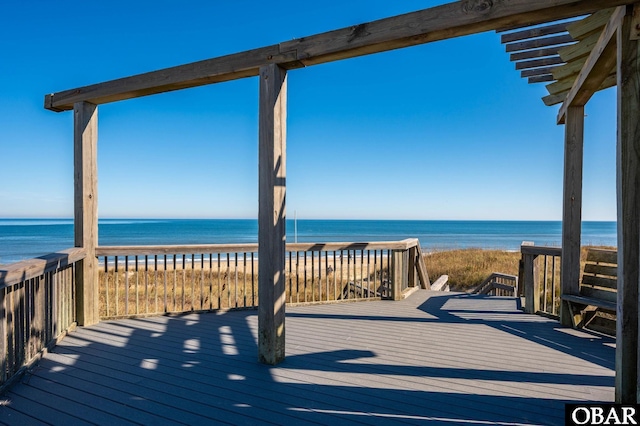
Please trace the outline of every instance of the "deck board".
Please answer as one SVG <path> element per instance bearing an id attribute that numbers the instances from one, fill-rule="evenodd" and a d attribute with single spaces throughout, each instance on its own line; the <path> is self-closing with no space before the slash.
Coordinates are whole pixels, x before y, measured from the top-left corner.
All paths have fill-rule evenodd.
<path id="1" fill-rule="evenodd" d="M 615 338 L 560 327 L 556 321 L 520 312 L 515 299 L 420 291 L 400 302 L 382 301 L 287 307 L 287 359 L 275 368 L 257 363 L 257 310 L 109 321 L 77 330 L 66 338 L 0 400 L 0 424 L 91 424 L 352 424 L 418 424 L 428 420 L 433 424 L 563 424 L 565 403 L 579 401 L 613 401 Z"/>

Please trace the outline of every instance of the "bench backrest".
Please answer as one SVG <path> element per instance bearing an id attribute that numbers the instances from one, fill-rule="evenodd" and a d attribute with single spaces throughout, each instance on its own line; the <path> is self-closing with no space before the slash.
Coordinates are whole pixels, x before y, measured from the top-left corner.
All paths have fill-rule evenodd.
<path id="1" fill-rule="evenodd" d="M 589 249 L 580 286 L 580 293 L 582 296 L 594 298 L 615 303 L 617 300 L 617 251 L 613 250 L 597 249 Z"/>

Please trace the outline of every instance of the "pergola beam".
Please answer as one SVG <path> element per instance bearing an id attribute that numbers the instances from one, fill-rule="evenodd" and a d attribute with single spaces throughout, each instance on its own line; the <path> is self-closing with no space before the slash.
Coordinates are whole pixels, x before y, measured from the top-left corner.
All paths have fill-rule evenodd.
<path id="1" fill-rule="evenodd" d="M 261 66 L 276 64 L 285 69 L 312 65 L 467 35 L 508 27 L 527 26 L 591 13 L 604 8 L 631 3 L 627 0 L 557 0 L 551 3 L 543 0 L 505 0 L 501 2 L 484 0 L 465 0 L 302 38 L 275 45 L 129 77 L 56 93 L 45 96 L 45 108 L 55 111 L 72 110 L 74 102 L 89 102 L 96 105 L 175 90 L 258 75 Z"/>
<path id="2" fill-rule="evenodd" d="M 572 106 L 584 106 L 611 73 L 616 64 L 616 31 L 621 25 L 625 14 L 626 6 L 621 6 L 616 9 L 611 16 L 594 47 L 574 82 L 564 102 L 559 111 L 557 119 L 558 124 L 563 124 L 568 108 Z"/>

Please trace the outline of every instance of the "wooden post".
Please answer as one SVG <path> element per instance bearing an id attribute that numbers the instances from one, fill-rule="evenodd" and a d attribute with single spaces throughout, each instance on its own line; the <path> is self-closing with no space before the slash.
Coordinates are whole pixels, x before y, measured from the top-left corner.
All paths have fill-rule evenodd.
<path id="1" fill-rule="evenodd" d="M 6 305 L 8 288 L 4 288 L 0 289 L 0 383 L 4 383 L 8 377 L 7 372 L 7 348 L 8 344 L 7 327 L 7 322 L 8 322 Z"/>
<path id="2" fill-rule="evenodd" d="M 623 24 L 617 33 L 618 134 L 617 147 L 617 199 L 618 255 L 616 367 L 615 399 L 617 403 L 632 404 L 637 403 L 638 383 L 638 296 L 640 252 L 639 248 L 640 194 L 640 133 L 638 111 L 640 111 L 640 77 L 638 40 L 630 40 L 632 28 L 631 7 L 629 5 Z"/>
<path id="3" fill-rule="evenodd" d="M 84 247 L 86 251 L 86 258 L 78 264 L 76 271 L 77 292 L 76 297 L 77 319 L 79 325 L 91 325 L 99 322 L 98 265 L 95 251 L 98 241 L 97 186 L 97 106 L 87 102 L 79 102 L 74 105 L 74 238 L 76 247 Z"/>
<path id="4" fill-rule="evenodd" d="M 393 300 L 401 300 L 403 289 L 407 288 L 408 278 L 408 250 L 392 250 L 391 269 L 391 274 L 392 296 Z"/>
<path id="5" fill-rule="evenodd" d="M 417 276 L 416 272 L 417 262 L 417 248 L 412 246 L 409 250 L 408 265 L 408 287 L 415 287 L 417 282 Z"/>
<path id="6" fill-rule="evenodd" d="M 523 257 L 523 283 L 525 299 L 525 312 L 528 313 L 534 314 L 540 310 L 540 288 L 538 264 L 537 259 L 537 255 L 529 254 L 525 254 Z"/>
<path id="7" fill-rule="evenodd" d="M 286 242 L 285 223 L 286 216 L 285 205 L 286 181 L 286 118 L 287 86 L 286 71 L 274 64 L 260 67 L 259 132 L 259 222 L 258 251 L 259 261 L 258 276 L 259 307 L 258 311 L 259 323 L 258 341 L 260 362 L 274 366 L 285 359 L 285 246 Z"/>
<path id="8" fill-rule="evenodd" d="M 570 106 L 567 110 L 565 124 L 564 180 L 563 187 L 562 253 L 561 258 L 561 294 L 577 295 L 579 292 L 580 266 L 581 229 L 583 158 L 584 106 Z M 563 301 L 560 308 L 560 322 L 566 326 L 572 326 L 572 313 L 569 304 Z"/>

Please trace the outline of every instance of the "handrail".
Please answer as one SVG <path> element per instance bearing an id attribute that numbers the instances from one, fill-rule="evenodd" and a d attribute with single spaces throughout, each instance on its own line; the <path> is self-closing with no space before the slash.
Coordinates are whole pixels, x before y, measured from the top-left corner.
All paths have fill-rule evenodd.
<path id="1" fill-rule="evenodd" d="M 518 277 L 514 275 L 506 274 L 502 273 L 494 272 L 478 286 L 472 291 L 472 294 L 488 294 L 492 291 L 496 289 L 511 292 L 514 296 L 517 292 L 518 284 Z M 504 282 L 500 282 L 496 280 L 507 281 L 514 282 L 514 285 L 505 284 Z"/>
<path id="2" fill-rule="evenodd" d="M 240 252 L 258 252 L 258 243 L 249 243 L 247 244 L 216 244 L 194 245 L 143 245 L 121 246 L 100 246 L 96 248 L 96 256 L 136 256 L 179 253 L 184 254 L 217 253 Z M 361 250 L 406 250 L 420 245 L 417 238 L 398 241 L 360 242 L 290 243 L 286 244 L 286 250 L 291 252 L 318 251 Z"/>
<path id="3" fill-rule="evenodd" d="M 523 244 L 521 247 L 521 254 L 534 255 L 561 256 L 562 252 L 562 248 L 560 247 L 536 246 L 532 245 L 527 245 Z"/>
<path id="4" fill-rule="evenodd" d="M 46 273 L 54 271 L 71 265 L 86 258 L 86 251 L 84 248 L 71 248 L 35 258 L 6 265 L 4 269 L 0 269 L 0 289 L 8 287 L 27 280 L 41 276 Z"/>

